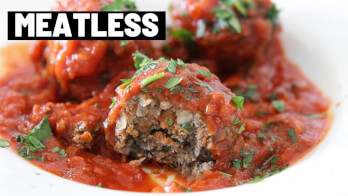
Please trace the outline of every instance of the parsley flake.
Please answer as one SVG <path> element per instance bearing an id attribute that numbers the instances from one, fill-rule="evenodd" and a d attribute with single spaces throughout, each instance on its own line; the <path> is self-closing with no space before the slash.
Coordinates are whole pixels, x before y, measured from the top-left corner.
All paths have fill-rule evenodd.
<path id="1" fill-rule="evenodd" d="M 115 97 L 111 97 L 112 104 L 109 106 L 109 109 L 112 109 L 114 106 L 117 100 Z"/>
<path id="2" fill-rule="evenodd" d="M 289 135 L 292 141 L 292 142 L 296 142 L 297 140 L 296 134 L 294 128 L 290 128 L 288 131 L 288 135 Z"/>
<path id="3" fill-rule="evenodd" d="M 178 78 L 176 77 L 173 77 L 169 78 L 167 82 L 164 86 L 165 88 L 170 89 L 171 89 L 180 83 L 183 79 L 182 77 Z"/>
<path id="4" fill-rule="evenodd" d="M 155 74 L 154 75 L 146 78 L 140 82 L 141 86 L 144 87 L 164 77 L 165 75 L 165 73 L 163 72 Z"/>
<path id="5" fill-rule="evenodd" d="M 232 98 L 232 100 L 235 104 L 237 108 L 237 109 L 242 110 L 243 110 L 244 101 L 244 97 L 240 96 L 236 96 Z"/>
<path id="6" fill-rule="evenodd" d="M 285 111 L 285 103 L 282 101 L 278 101 L 274 100 L 273 102 L 272 100 L 272 104 L 274 108 L 278 111 L 282 113 L 283 112 Z"/>
<path id="7" fill-rule="evenodd" d="M 3 148 L 10 147 L 10 143 L 8 141 L 1 139 L 0 140 L 0 148 Z"/>

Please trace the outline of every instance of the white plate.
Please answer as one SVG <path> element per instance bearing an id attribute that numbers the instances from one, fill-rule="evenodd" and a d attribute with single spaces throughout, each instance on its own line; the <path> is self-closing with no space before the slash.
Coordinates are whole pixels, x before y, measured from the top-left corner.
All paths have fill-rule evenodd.
<path id="1" fill-rule="evenodd" d="M 335 116 L 332 127 L 324 141 L 310 154 L 288 169 L 259 183 L 231 188 L 198 193 L 202 195 L 260 195 L 334 195 L 348 196 L 348 172 L 347 168 L 348 162 L 348 56 L 348 1 L 344 0 L 278 0 L 277 3 L 282 10 L 281 15 L 281 21 L 283 28 L 282 38 L 288 57 L 300 66 L 304 73 L 316 84 L 320 87 L 327 96 L 331 98 L 333 104 L 332 109 Z M 131 195 L 135 193 L 103 189 L 69 181 L 44 171 L 30 164 L 7 149 L 0 149 L 0 195 L 8 196 L 27 195 L 71 195 L 75 194 L 87 196 L 104 195 Z M 0 45 L 2 46 L 8 43 L 7 38 L 7 11 L 22 10 L 49 10 L 53 0 L 1 0 L 0 5 Z M 169 1 L 162 0 L 138 0 L 140 8 L 144 10 L 164 10 Z M 197 193 L 185 193 L 186 196 Z M 342 103 L 337 107 L 337 103 Z"/>

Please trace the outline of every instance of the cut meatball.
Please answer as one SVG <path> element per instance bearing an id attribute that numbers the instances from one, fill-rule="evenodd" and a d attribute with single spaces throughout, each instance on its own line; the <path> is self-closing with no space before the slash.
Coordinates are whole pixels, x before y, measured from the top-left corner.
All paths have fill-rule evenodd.
<path id="1" fill-rule="evenodd" d="M 270 0 L 250 0 L 246 1 L 242 0 L 232 1 L 208 0 L 174 0 L 171 13 L 173 23 L 170 34 L 172 38 L 164 45 L 163 52 L 168 56 L 174 58 L 182 51 L 188 50 L 189 55 L 184 55 L 189 58 L 183 60 L 188 60 L 196 62 L 196 60 L 211 61 L 206 64 L 214 73 L 223 75 L 228 70 L 232 71 L 241 66 L 248 66 L 262 57 L 265 49 L 279 30 L 277 22 L 277 16 L 278 12 L 272 4 Z M 179 49 L 176 47 L 183 45 L 176 42 L 181 42 L 186 45 L 186 49 Z"/>
<path id="2" fill-rule="evenodd" d="M 146 158 L 148 160 L 153 160 L 175 169 L 182 174 L 196 174 L 203 170 L 217 169 L 221 170 L 226 169 L 232 159 L 240 156 L 243 145 L 243 138 L 238 133 L 242 124 L 242 111 L 236 108 L 232 100 L 236 95 L 220 83 L 219 79 L 205 68 L 194 64 L 185 64 L 180 60 L 156 61 L 144 58 L 132 79 L 123 80 L 125 83 L 116 89 L 117 97 L 107 119 L 104 123 L 106 134 L 106 141 L 113 146 L 114 150 L 128 156 L 132 159 Z"/>
<path id="3" fill-rule="evenodd" d="M 107 83 L 109 81 L 122 70 L 134 70 L 132 57 L 132 53 L 138 50 L 151 56 L 152 52 L 152 46 L 150 41 L 145 40 L 127 41 L 111 40 L 107 41 L 99 40 L 52 40 L 48 41 L 38 41 L 33 43 L 32 50 L 32 59 L 36 62 L 42 62 L 39 69 L 42 69 L 55 78 L 60 85 L 63 92 L 73 98 L 79 100 L 84 100 L 100 93 Z M 112 0 L 78 0 L 59 0 L 54 7 L 53 11 L 101 11 L 103 5 L 107 5 L 113 2 Z"/>

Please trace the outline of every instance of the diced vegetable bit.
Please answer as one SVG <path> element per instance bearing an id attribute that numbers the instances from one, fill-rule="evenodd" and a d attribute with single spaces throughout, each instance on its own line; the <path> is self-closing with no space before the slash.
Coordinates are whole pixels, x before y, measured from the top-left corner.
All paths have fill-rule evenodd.
<path id="1" fill-rule="evenodd" d="M 297 140 L 297 138 L 294 128 L 290 128 L 288 131 L 288 135 L 289 135 L 292 141 L 292 142 L 296 142 Z"/>
<path id="2" fill-rule="evenodd" d="M 164 72 L 160 72 L 162 73 L 153 74 L 155 75 L 146 78 L 140 82 L 141 86 L 144 87 L 164 77 L 165 76 Z"/>
<path id="3" fill-rule="evenodd" d="M 0 148 L 3 148 L 10 147 L 10 143 L 8 141 L 1 139 L 0 140 Z"/>
<path id="4" fill-rule="evenodd" d="M 167 82 L 164 86 L 165 88 L 170 89 L 174 87 L 180 83 L 183 79 L 182 77 L 178 78 L 176 77 L 173 77 L 169 78 Z"/>
<path id="5" fill-rule="evenodd" d="M 115 97 L 112 97 L 111 99 L 112 103 L 109 107 L 109 109 L 112 109 L 116 103 L 116 101 L 117 101 Z"/>
<path id="6" fill-rule="evenodd" d="M 283 112 L 285 111 L 285 103 L 282 101 L 278 101 L 274 100 L 273 102 L 272 100 L 272 104 L 274 108 L 278 111 L 282 113 Z"/>
<path id="7" fill-rule="evenodd" d="M 309 116 L 310 118 L 314 119 L 318 119 L 327 117 L 327 114 L 313 114 Z"/>
<path id="8" fill-rule="evenodd" d="M 172 59 L 169 61 L 167 68 L 166 67 L 166 71 L 167 71 L 174 74 L 176 73 L 176 71 L 178 63 Z"/>
<path id="9" fill-rule="evenodd" d="M 213 88 L 208 85 L 201 83 L 194 83 L 200 86 L 204 87 L 210 91 L 213 91 Z"/>
<path id="10" fill-rule="evenodd" d="M 64 158 L 65 157 L 68 155 L 65 151 L 65 149 L 63 149 L 59 151 L 59 155 Z"/>
<path id="11" fill-rule="evenodd" d="M 108 5 L 106 5 L 102 7 L 102 11 L 136 11 L 137 9 L 135 2 L 130 0 L 115 0 L 114 2 Z"/>
<path id="12" fill-rule="evenodd" d="M 245 129 L 245 123 L 243 123 L 240 127 L 238 131 L 238 134 L 241 134 Z"/>
<path id="13" fill-rule="evenodd" d="M 199 73 L 200 74 L 204 76 L 211 77 L 212 77 L 212 75 L 210 71 L 200 70 L 201 69 L 196 69 Z"/>
<path id="14" fill-rule="evenodd" d="M 168 122 L 167 120 L 168 126 L 172 126 L 174 123 L 173 119 L 169 117 Z"/>
<path id="15" fill-rule="evenodd" d="M 58 146 L 54 148 L 50 151 L 52 151 L 54 153 L 58 152 L 60 149 Z"/>
<path id="16" fill-rule="evenodd" d="M 237 108 L 237 109 L 242 110 L 243 110 L 244 101 L 244 97 L 240 96 L 236 96 L 232 98 L 232 100 L 235 104 Z"/>
<path id="17" fill-rule="evenodd" d="M 183 124 L 179 124 L 179 127 L 184 129 L 185 131 L 190 132 L 191 130 L 191 123 L 189 122 Z"/>
<path id="18" fill-rule="evenodd" d="M 232 175 L 224 172 L 218 171 L 219 174 L 226 176 L 231 178 L 232 176 Z"/>

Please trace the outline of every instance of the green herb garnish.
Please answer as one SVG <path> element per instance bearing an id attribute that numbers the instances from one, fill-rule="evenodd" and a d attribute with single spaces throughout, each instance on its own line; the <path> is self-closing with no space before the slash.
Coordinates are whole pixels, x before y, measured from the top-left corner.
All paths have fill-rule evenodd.
<path id="1" fill-rule="evenodd" d="M 152 76 L 146 78 L 140 82 L 141 86 L 144 87 L 164 77 L 165 75 L 165 73 L 163 72 L 159 73 L 158 73 Z"/>
<path id="2" fill-rule="evenodd" d="M 241 169 L 241 161 L 239 159 L 235 159 L 233 160 L 232 161 L 232 162 L 235 168 L 236 167 L 237 169 Z"/>
<path id="3" fill-rule="evenodd" d="M 316 119 L 318 119 L 327 117 L 327 114 L 313 114 L 309 116 L 309 118 Z"/>
<path id="4" fill-rule="evenodd" d="M 241 121 L 237 116 L 234 121 L 234 124 L 233 125 L 235 126 L 241 122 Z"/>
<path id="5" fill-rule="evenodd" d="M 238 131 L 238 134 L 241 134 L 245 129 L 245 123 L 243 123 L 240 127 Z"/>
<path id="6" fill-rule="evenodd" d="M 199 73 L 200 74 L 204 76 L 211 77 L 212 77 L 212 75 L 210 71 L 206 71 L 198 69 L 196 69 Z"/>
<path id="7" fill-rule="evenodd" d="M 59 155 L 63 158 L 67 156 L 68 155 L 65 151 L 65 149 L 63 149 L 59 151 Z"/>
<path id="8" fill-rule="evenodd" d="M 60 151 L 60 148 L 58 146 L 54 148 L 51 150 L 53 153 L 59 152 L 57 151 Z"/>
<path id="9" fill-rule="evenodd" d="M 162 88 L 156 88 L 155 90 L 160 93 L 164 93 L 163 92 Z"/>
<path id="10" fill-rule="evenodd" d="M 182 77 L 179 78 L 175 77 L 171 77 L 164 86 L 165 88 L 170 89 L 174 87 L 180 83 L 183 79 Z"/>
<path id="11" fill-rule="evenodd" d="M 208 85 L 201 83 L 194 83 L 200 86 L 204 87 L 210 91 L 213 91 L 213 88 Z"/>
<path id="12" fill-rule="evenodd" d="M 292 141 L 292 142 L 296 142 L 297 140 L 296 134 L 294 128 L 290 128 L 288 131 L 288 135 L 289 135 Z"/>
<path id="13" fill-rule="evenodd" d="M 272 4 L 271 8 L 267 11 L 266 15 L 266 19 L 271 22 L 273 28 L 276 28 L 279 22 L 278 14 L 280 13 L 280 10 L 278 10 L 275 4 Z"/>
<path id="14" fill-rule="evenodd" d="M 117 99 L 115 97 L 111 97 L 112 104 L 109 106 L 109 109 L 112 109 L 116 103 Z"/>
<path id="15" fill-rule="evenodd" d="M 122 40 L 121 39 L 120 44 L 121 47 L 126 46 L 128 45 L 130 41 L 128 40 Z"/>
<path id="16" fill-rule="evenodd" d="M 218 171 L 219 174 L 226 176 L 231 178 L 232 176 L 232 175 L 224 172 Z"/>
<path id="17" fill-rule="evenodd" d="M 281 113 L 285 111 L 285 103 L 282 101 L 277 101 L 276 100 L 272 101 L 272 103 L 273 107 L 277 109 L 277 111 L 281 112 Z"/>
<path id="18" fill-rule="evenodd" d="M 170 126 L 171 127 L 174 123 L 173 119 L 169 117 L 168 122 L 167 120 L 168 126 Z"/>
<path id="19" fill-rule="evenodd" d="M 244 101 L 244 97 L 240 96 L 236 96 L 232 98 L 232 100 L 235 104 L 237 108 L 237 109 L 242 110 L 243 110 Z"/>
<path id="20" fill-rule="evenodd" d="M 128 0 L 115 0 L 114 2 L 108 5 L 106 5 L 102 7 L 102 11 L 136 11 L 137 9 L 137 8 L 134 1 Z"/>
<path id="21" fill-rule="evenodd" d="M 174 74 L 176 73 L 177 66 L 178 64 L 176 60 L 175 62 L 172 58 L 170 61 L 171 62 L 169 62 L 167 67 L 166 70 L 167 71 Z"/>

